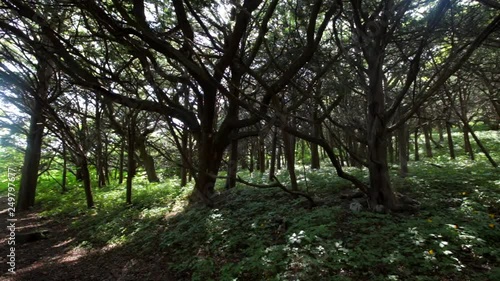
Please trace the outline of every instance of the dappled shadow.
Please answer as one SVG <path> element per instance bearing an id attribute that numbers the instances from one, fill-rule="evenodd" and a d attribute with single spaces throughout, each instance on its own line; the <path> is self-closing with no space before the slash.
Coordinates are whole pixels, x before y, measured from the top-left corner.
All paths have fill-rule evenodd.
<path id="1" fill-rule="evenodd" d="M 82 241 L 78 241 L 78 234 L 67 227 L 72 223 L 71 219 L 63 221 L 52 221 L 39 217 L 36 210 L 31 212 L 25 212 L 16 214 L 17 221 L 15 226 L 19 226 L 19 233 L 43 229 L 49 231 L 48 238 L 29 243 L 17 245 L 15 246 L 16 266 L 16 274 L 6 273 L 9 267 L 6 258 L 10 248 L 5 238 L 8 234 L 5 223 L 7 218 L 5 212 L 0 213 L 0 219 L 3 231 L 0 250 L 1 254 L 0 269 L 2 274 L 0 280 L 12 281 L 31 280 L 49 281 L 58 280 L 123 280 L 174 280 L 167 271 L 165 256 L 158 251 L 141 253 L 127 248 L 126 244 L 114 247 L 95 248 L 76 247 Z"/>

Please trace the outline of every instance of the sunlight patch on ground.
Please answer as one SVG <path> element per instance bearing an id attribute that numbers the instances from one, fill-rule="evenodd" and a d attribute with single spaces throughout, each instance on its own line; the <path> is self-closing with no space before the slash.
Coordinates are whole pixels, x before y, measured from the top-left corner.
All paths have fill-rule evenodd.
<path id="1" fill-rule="evenodd" d="M 69 251 L 63 256 L 60 258 L 58 262 L 61 263 L 71 263 L 75 262 L 89 254 L 89 251 L 82 248 L 76 248 Z"/>
<path id="2" fill-rule="evenodd" d="M 61 247 L 66 246 L 70 243 L 74 241 L 74 238 L 70 238 L 72 239 L 68 239 L 57 244 L 51 247 L 53 248 L 57 248 Z"/>

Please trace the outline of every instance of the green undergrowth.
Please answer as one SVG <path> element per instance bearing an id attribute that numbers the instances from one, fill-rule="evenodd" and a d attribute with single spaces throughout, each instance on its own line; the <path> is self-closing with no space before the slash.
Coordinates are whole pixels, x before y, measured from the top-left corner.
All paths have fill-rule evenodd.
<path id="1" fill-rule="evenodd" d="M 125 186 L 115 184 L 101 189 L 93 188 L 96 208 L 86 209 L 83 186 L 70 178 L 68 192 L 62 195 L 60 188 L 50 177 L 41 178 L 38 188 L 37 205 L 42 211 L 41 215 L 69 224 L 76 235 L 75 246 L 88 248 L 121 247 L 139 255 L 164 255 L 166 262 L 158 265 L 167 269 L 175 276 L 175 280 L 458 280 L 500 280 L 500 180 L 497 169 L 493 168 L 481 153 L 476 154 L 476 161 L 470 161 L 457 144 L 457 160 L 449 160 L 446 148 L 435 148 L 435 157 L 409 162 L 409 176 L 400 179 L 397 165 L 390 166 L 394 189 L 421 202 L 421 209 L 415 213 L 381 214 L 364 211 L 353 213 L 349 209 L 350 200 L 340 199 L 339 195 L 354 188 L 350 183 L 337 177 L 331 167 L 324 163 L 320 170 L 312 170 L 299 164 L 296 171 L 301 190 L 310 193 L 318 204 L 311 210 L 303 197 L 295 198 L 278 188 L 253 188 L 240 185 L 228 192 L 222 188 L 224 181 L 218 181 L 214 208 L 209 208 L 196 204 L 188 204 L 186 199 L 192 190 L 192 185 L 180 189 L 178 179 L 173 178 L 149 185 L 144 179 L 135 179 L 132 205 L 125 204 Z M 495 132 L 478 132 L 497 162 L 499 158 L 498 139 Z M 240 172 L 241 178 L 254 183 L 268 183 L 267 174 Z M 367 169 L 345 168 L 349 172 L 367 183 Z M 278 178 L 285 185 L 290 184 L 286 171 L 279 171 Z"/>
<path id="2" fill-rule="evenodd" d="M 421 212 L 410 214 L 379 214 L 368 212 L 352 213 L 338 197 L 338 191 L 345 188 L 345 182 L 333 180 L 328 183 L 326 170 L 311 171 L 308 175 L 311 190 L 323 191 L 329 186 L 333 192 L 328 195 L 323 192 L 313 193 L 320 206 L 309 210 L 303 199 L 291 197 L 278 189 L 254 189 L 241 187 L 221 194 L 216 208 L 192 207 L 167 222 L 166 230 L 161 237 L 162 247 L 174 261 L 168 266 L 179 274 L 178 278 L 188 280 L 498 280 L 500 272 L 500 235 L 498 227 L 500 184 L 494 170 L 486 163 L 465 161 L 459 167 L 444 160 L 440 162 L 441 169 L 425 161 L 410 164 L 411 176 L 405 179 L 395 179 L 398 190 L 408 194 L 422 202 Z"/>
<path id="3" fill-rule="evenodd" d="M 156 184 L 136 181 L 133 192 L 134 204 L 129 206 L 124 203 L 124 185 L 95 189 L 96 208 L 87 211 L 82 188 L 77 186 L 62 196 L 57 188 L 42 184 L 38 198 L 44 216 L 67 219 L 77 234 L 78 247 L 97 248 L 107 246 L 119 246 L 141 254 L 160 252 L 168 258 L 166 264 L 159 265 L 169 269 L 180 280 L 498 280 L 500 276 L 500 236 L 498 219 L 500 215 L 500 181 L 495 170 L 487 162 L 462 159 L 452 162 L 445 157 L 411 163 L 409 177 L 402 179 L 393 174 L 393 182 L 398 191 L 408 194 L 421 202 L 421 211 L 411 214 L 379 214 L 368 212 L 353 213 L 347 208 L 350 202 L 339 198 L 339 193 L 351 188 L 350 184 L 337 178 L 330 167 L 314 170 L 297 170 L 301 188 L 312 194 L 319 206 L 310 209 L 303 198 L 295 198 L 277 188 L 260 189 L 241 186 L 228 191 L 220 190 L 214 199 L 215 208 L 207 208 L 197 204 L 188 205 L 185 199 L 193 187 L 181 189 L 175 179 Z M 242 178 L 257 183 L 267 182 L 266 175 L 242 173 Z M 350 169 L 349 171 L 366 181 L 366 170 Z M 282 172 L 278 177 L 286 185 L 286 173 Z"/>

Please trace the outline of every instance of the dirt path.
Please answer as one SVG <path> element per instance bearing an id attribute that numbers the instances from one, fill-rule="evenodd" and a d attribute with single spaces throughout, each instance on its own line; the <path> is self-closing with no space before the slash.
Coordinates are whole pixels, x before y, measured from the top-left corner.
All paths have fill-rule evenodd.
<path id="1" fill-rule="evenodd" d="M 152 253 L 146 256 L 138 256 L 124 248 L 110 248 L 86 250 L 75 246 L 79 244 L 75 238 L 77 233 L 67 228 L 71 220 L 59 221 L 54 221 L 42 218 L 36 210 L 30 212 L 16 213 L 16 233 L 23 233 L 44 230 L 49 230 L 48 238 L 34 242 L 19 245 L 15 245 L 15 274 L 9 273 L 8 255 L 11 253 L 8 238 L 10 232 L 7 228 L 8 222 L 7 197 L 0 197 L 0 225 L 1 229 L 0 244 L 0 280 L 5 281 L 35 280 L 39 281 L 74 280 L 118 280 L 122 281 L 131 280 L 173 280 L 165 270 L 166 263 L 163 257 L 158 253 Z"/>

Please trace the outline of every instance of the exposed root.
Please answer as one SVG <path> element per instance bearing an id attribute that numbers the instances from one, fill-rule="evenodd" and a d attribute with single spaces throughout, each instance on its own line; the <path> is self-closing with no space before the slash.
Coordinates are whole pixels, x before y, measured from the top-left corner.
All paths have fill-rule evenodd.
<path id="1" fill-rule="evenodd" d="M 274 183 L 265 185 L 261 184 L 257 184 L 248 182 L 242 179 L 238 176 L 237 181 L 246 185 L 259 188 L 269 188 L 278 187 L 284 191 L 295 196 L 301 196 L 307 199 L 309 204 L 309 208 L 312 208 L 316 206 L 316 204 L 311 196 L 303 192 L 290 190 L 279 181 L 275 176 L 273 177 Z"/>

